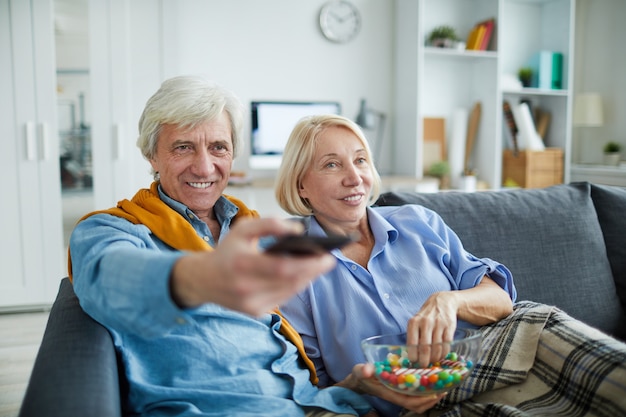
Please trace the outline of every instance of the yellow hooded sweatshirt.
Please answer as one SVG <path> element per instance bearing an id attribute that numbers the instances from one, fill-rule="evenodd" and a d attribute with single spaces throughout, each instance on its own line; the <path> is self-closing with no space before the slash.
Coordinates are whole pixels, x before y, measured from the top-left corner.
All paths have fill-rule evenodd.
<path id="1" fill-rule="evenodd" d="M 154 181 L 149 189 L 140 189 L 130 201 L 126 199 L 118 202 L 117 206 L 109 209 L 92 212 L 82 217 L 79 222 L 95 214 L 108 214 L 123 218 L 134 224 L 142 224 L 146 226 L 163 242 L 176 249 L 183 251 L 191 251 L 214 250 L 209 244 L 198 236 L 191 224 L 178 213 L 161 200 L 158 193 L 158 182 Z M 313 384 L 317 384 L 318 380 L 313 362 L 306 355 L 301 337 L 276 308 L 271 312 L 281 316 L 282 321 L 280 332 L 297 347 L 301 357 L 311 374 L 310 379 Z M 229 201 L 236 205 L 239 209 L 234 219 L 248 217 L 259 218 L 258 212 L 247 208 L 243 202 L 235 197 L 224 195 Z M 72 266 L 70 254 L 68 252 L 68 270 L 70 282 L 72 280 Z"/>

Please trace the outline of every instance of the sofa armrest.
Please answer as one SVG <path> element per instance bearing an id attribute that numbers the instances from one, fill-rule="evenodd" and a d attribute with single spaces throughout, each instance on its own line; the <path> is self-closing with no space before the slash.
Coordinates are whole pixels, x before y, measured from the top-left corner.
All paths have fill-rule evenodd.
<path id="1" fill-rule="evenodd" d="M 626 216 L 624 216 L 624 209 L 626 206 L 626 188 L 607 185 L 591 184 L 591 196 L 597 212 L 607 251 L 607 255 L 610 263 L 616 286 L 617 292 L 624 310 L 626 313 Z M 626 328 L 623 333 L 626 340 Z"/>
<path id="2" fill-rule="evenodd" d="M 65 277 L 61 282 L 59 291 L 51 310 L 41 345 L 38 352 L 19 414 L 20 417 L 114 416 L 121 417 L 120 390 L 117 361 L 114 346 L 109 332 L 85 313 L 80 306 L 69 279 Z"/>

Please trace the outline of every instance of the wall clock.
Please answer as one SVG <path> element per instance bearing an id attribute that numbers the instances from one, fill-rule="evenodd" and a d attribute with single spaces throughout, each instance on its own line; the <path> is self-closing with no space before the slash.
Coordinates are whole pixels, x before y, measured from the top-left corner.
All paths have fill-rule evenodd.
<path id="1" fill-rule="evenodd" d="M 350 41 L 359 33 L 361 25 L 361 18 L 358 8 L 347 0 L 330 0 L 322 6 L 319 17 L 320 28 L 323 34 L 328 40 L 338 43 L 344 43 Z"/>

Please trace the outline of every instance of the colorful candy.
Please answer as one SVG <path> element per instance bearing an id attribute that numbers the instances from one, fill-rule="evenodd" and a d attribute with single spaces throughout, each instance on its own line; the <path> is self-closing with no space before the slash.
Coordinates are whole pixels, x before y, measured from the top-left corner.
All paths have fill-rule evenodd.
<path id="1" fill-rule="evenodd" d="M 388 353 L 385 360 L 374 363 L 377 377 L 386 385 L 393 389 L 410 394 L 429 394 L 451 389 L 461 383 L 468 376 L 474 365 L 471 360 L 467 360 L 455 352 L 448 353 L 444 359 L 430 364 L 425 368 L 420 368 L 417 363 L 413 364 L 408 358 L 407 350 L 399 349 L 395 352 Z"/>

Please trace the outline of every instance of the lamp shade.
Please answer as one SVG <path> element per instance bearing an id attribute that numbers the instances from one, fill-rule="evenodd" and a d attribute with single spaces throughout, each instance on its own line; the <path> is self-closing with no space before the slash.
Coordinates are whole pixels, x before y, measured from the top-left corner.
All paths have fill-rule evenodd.
<path id="1" fill-rule="evenodd" d="M 603 113 L 602 100 L 599 94 L 595 93 L 586 93 L 575 96 L 573 123 L 577 126 L 601 126 L 603 123 Z"/>

